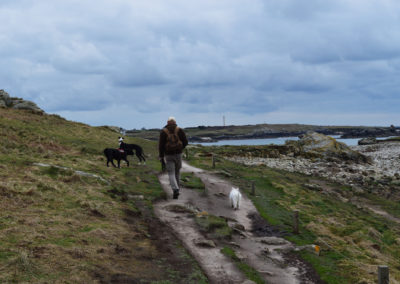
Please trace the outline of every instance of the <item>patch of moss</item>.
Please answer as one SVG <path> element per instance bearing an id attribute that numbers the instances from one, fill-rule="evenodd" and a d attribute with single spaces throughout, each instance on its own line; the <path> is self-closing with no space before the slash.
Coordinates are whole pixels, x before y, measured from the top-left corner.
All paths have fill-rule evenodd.
<path id="1" fill-rule="evenodd" d="M 228 225 L 225 219 L 212 215 L 207 215 L 209 214 L 205 215 L 196 215 L 195 220 L 198 225 L 203 232 L 209 234 L 214 238 L 219 239 L 230 239 L 232 235 L 232 230 Z"/>

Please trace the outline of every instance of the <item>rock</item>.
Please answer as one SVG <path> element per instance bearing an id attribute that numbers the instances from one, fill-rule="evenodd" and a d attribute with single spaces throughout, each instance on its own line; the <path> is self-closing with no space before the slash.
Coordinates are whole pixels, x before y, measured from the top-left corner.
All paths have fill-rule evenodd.
<path id="1" fill-rule="evenodd" d="M 242 282 L 242 284 L 255 284 L 257 283 L 251 280 L 244 280 L 246 281 Z"/>
<path id="2" fill-rule="evenodd" d="M 337 141 L 332 137 L 321 134 L 314 132 L 308 132 L 304 135 L 302 135 L 299 141 L 296 141 L 302 150 L 303 154 L 307 157 L 322 157 L 325 159 L 329 159 L 333 161 L 346 160 L 351 160 L 357 162 L 362 162 L 366 163 L 371 161 L 367 157 L 360 153 L 352 150 L 350 147 L 343 143 Z"/>
<path id="3" fill-rule="evenodd" d="M 363 138 L 358 141 L 358 145 L 368 145 L 377 144 L 377 141 L 375 137 L 366 137 L 368 138 Z"/>
<path id="4" fill-rule="evenodd" d="M 144 200 L 144 196 L 142 195 L 132 195 L 128 194 L 128 198 L 130 199 L 137 200 Z"/>
<path id="5" fill-rule="evenodd" d="M 247 238 L 246 234 L 241 230 L 235 229 L 237 228 L 232 228 L 232 229 L 234 233 L 239 235 L 240 237 L 244 239 L 245 238 Z"/>
<path id="6" fill-rule="evenodd" d="M 3 90 L 0 90 L 0 99 L 1 105 L 5 107 L 9 107 L 11 103 L 11 99 L 8 93 Z"/>
<path id="7" fill-rule="evenodd" d="M 217 193 L 213 194 L 218 197 L 221 197 L 222 198 L 227 196 L 228 195 L 222 192 Z"/>
<path id="8" fill-rule="evenodd" d="M 239 252 L 235 252 L 236 256 L 238 260 L 243 261 L 247 259 L 248 258 Z"/>
<path id="9" fill-rule="evenodd" d="M 211 240 L 201 239 L 197 239 L 193 240 L 193 241 L 196 246 L 207 248 L 214 248 L 216 247 L 215 243 Z"/>
<path id="10" fill-rule="evenodd" d="M 230 242 L 229 244 L 233 247 L 240 248 L 240 245 L 234 242 Z"/>
<path id="11" fill-rule="evenodd" d="M 171 212 L 178 213 L 186 213 L 193 214 L 195 213 L 193 209 L 183 205 L 177 204 L 171 204 L 166 206 L 165 205 L 164 209 Z"/>
<path id="12" fill-rule="evenodd" d="M 269 276 L 274 276 L 274 273 L 269 271 L 259 271 L 259 273 L 268 275 Z"/>
<path id="13" fill-rule="evenodd" d="M 8 93 L 3 90 L 0 90 L 0 107 L 4 107 L 16 109 L 20 109 L 29 110 L 35 113 L 39 114 L 43 114 L 45 112 L 37 106 L 34 102 L 24 100 L 20 98 L 10 97 Z"/>
<path id="14" fill-rule="evenodd" d="M 289 243 L 288 241 L 282 238 L 274 237 L 265 237 L 261 239 L 260 242 L 267 245 L 277 245 L 275 246 L 281 245 L 285 245 Z"/>
<path id="15" fill-rule="evenodd" d="M 304 184 L 302 185 L 308 189 L 315 191 L 322 191 L 322 189 L 319 185 L 315 184 Z"/>
<path id="16" fill-rule="evenodd" d="M 241 231 L 245 231 L 245 227 L 242 225 L 238 223 L 236 223 L 231 227 L 234 229 Z"/>
<path id="17" fill-rule="evenodd" d="M 265 248 L 261 251 L 262 255 L 268 256 L 271 252 L 271 251 L 267 248 Z"/>
<path id="18" fill-rule="evenodd" d="M 232 174 L 225 170 L 221 170 L 216 172 L 218 174 L 220 174 L 227 177 L 232 177 Z"/>

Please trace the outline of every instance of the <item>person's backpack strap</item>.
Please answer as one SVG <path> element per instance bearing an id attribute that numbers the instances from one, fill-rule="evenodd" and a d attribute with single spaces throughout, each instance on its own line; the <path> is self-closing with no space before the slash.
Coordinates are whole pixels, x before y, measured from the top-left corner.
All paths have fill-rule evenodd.
<path id="1" fill-rule="evenodd" d="M 172 133 L 178 136 L 179 139 L 179 137 L 178 133 L 180 129 L 177 125 L 175 129 L 174 128 L 174 133 Z M 167 135 L 170 134 L 171 134 L 167 128 L 163 128 L 163 130 Z"/>

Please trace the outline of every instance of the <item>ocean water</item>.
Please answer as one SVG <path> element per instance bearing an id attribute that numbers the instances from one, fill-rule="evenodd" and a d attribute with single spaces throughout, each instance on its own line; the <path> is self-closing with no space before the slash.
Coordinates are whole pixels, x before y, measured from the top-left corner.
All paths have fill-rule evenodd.
<path id="1" fill-rule="evenodd" d="M 217 142 L 201 143 L 192 143 L 195 144 L 200 144 L 204 146 L 212 146 L 233 145 L 239 146 L 242 145 L 267 145 L 271 144 L 276 145 L 284 145 L 286 140 L 296 140 L 300 139 L 297 137 L 280 137 L 278 138 L 273 138 L 253 139 L 231 140 L 222 140 Z M 340 136 L 330 136 L 336 139 L 337 141 L 342 142 L 349 146 L 351 146 L 358 145 L 358 141 L 360 138 L 355 139 L 351 138 L 347 139 L 339 139 Z"/>

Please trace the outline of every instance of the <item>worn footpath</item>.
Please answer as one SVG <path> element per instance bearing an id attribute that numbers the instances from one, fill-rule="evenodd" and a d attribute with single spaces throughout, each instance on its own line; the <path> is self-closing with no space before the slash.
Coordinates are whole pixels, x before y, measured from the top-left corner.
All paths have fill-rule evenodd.
<path id="1" fill-rule="evenodd" d="M 240 210 L 234 210 L 229 206 L 228 198 L 232 185 L 227 181 L 207 172 L 184 163 L 182 171 L 192 172 L 202 180 L 206 188 L 205 193 L 182 187 L 179 199 L 172 199 L 172 192 L 170 188 L 167 174 L 160 175 L 159 179 L 168 197 L 167 200 L 157 203 L 154 207 L 156 216 L 167 225 L 196 259 L 209 279 L 211 283 L 252 283 L 235 265 L 233 261 L 222 253 L 221 249 L 227 245 L 233 247 L 238 258 L 257 270 L 266 283 L 288 284 L 303 283 L 322 283 L 311 267 L 290 253 L 297 248 L 291 243 L 279 236 L 276 232 L 262 235 L 256 234 L 253 229 L 255 220 L 262 220 L 251 201 L 243 195 Z M 212 241 L 203 236 L 193 218 L 193 214 L 210 214 L 228 219 L 228 225 L 235 230 L 231 241 Z M 188 210 L 173 210 L 178 207 Z"/>

